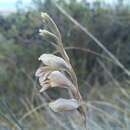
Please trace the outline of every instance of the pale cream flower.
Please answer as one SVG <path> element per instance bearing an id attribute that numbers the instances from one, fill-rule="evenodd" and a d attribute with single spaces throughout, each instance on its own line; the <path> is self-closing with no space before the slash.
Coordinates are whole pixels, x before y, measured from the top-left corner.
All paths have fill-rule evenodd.
<path id="1" fill-rule="evenodd" d="M 51 86 L 61 85 L 72 86 L 72 83 L 62 72 L 58 71 L 55 71 L 51 72 L 51 73 L 48 77 L 48 79 L 50 79 L 52 83 L 51 82 Z"/>
<path id="2" fill-rule="evenodd" d="M 43 39 L 45 39 L 51 43 L 51 45 L 52 45 L 57 48 L 58 48 L 57 43 L 58 43 L 58 39 L 56 35 L 52 33 L 47 30 L 43 29 L 44 30 L 40 29 L 39 30 L 39 34 L 45 38 Z"/>
<path id="3" fill-rule="evenodd" d="M 55 112 L 62 112 L 76 110 L 80 105 L 80 103 L 75 99 L 68 99 L 60 98 L 55 101 L 49 103 L 49 107 Z"/>
<path id="4" fill-rule="evenodd" d="M 49 88 L 56 87 L 68 88 L 71 89 L 74 93 L 76 90 L 76 89 L 73 84 L 62 72 L 57 71 L 53 71 L 49 73 L 46 73 L 43 77 L 42 75 L 39 79 L 39 82 L 42 87 L 40 91 L 41 92 L 42 92 Z"/>
<path id="5" fill-rule="evenodd" d="M 65 62 L 63 58 L 57 56 L 52 54 L 42 54 L 39 58 L 39 60 L 43 62 L 43 64 L 44 64 L 51 67 L 51 68 L 55 68 L 59 70 L 60 69 L 66 70 L 67 68 L 67 70 L 72 68 L 71 67 L 68 63 Z"/>

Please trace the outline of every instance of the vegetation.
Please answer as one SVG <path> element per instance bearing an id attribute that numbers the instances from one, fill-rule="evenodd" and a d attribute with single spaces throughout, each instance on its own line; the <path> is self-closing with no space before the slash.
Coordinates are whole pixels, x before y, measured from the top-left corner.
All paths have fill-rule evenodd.
<path id="1" fill-rule="evenodd" d="M 48 107 L 45 99 L 49 100 L 48 94 L 54 98 L 66 96 L 66 91 L 62 91 L 55 89 L 52 91 L 48 89 L 47 93 L 39 94 L 38 90 L 39 85 L 35 77 L 35 70 L 39 67 L 39 63 L 37 59 L 41 54 L 45 52 L 49 53 L 54 51 L 54 47 L 49 44 L 45 39 L 45 38 L 38 35 L 40 28 L 44 28 L 40 14 L 40 12 L 47 12 L 55 21 L 61 33 L 65 48 L 70 58 L 71 56 L 71 63 L 76 72 L 78 78 L 79 88 L 84 100 L 86 101 L 87 117 L 88 118 L 87 127 L 91 130 L 130 130 L 130 91 L 129 87 L 130 83 L 129 81 L 130 59 L 129 57 L 130 53 L 130 43 L 129 45 L 130 37 L 129 35 L 130 31 L 130 14 L 129 5 L 123 4 L 123 0 L 119 0 L 117 4 L 111 7 L 103 2 L 95 2 L 91 5 L 83 0 L 79 2 L 75 0 L 69 0 L 68 2 L 65 0 L 58 0 L 56 5 L 50 0 L 45 0 L 43 3 L 42 0 L 33 0 L 34 8 L 30 8 L 26 11 L 18 6 L 17 12 L 6 16 L 0 16 L 0 92 L 0 130 L 12 130 L 16 129 L 25 130 L 54 130 L 52 129 L 60 130 L 64 129 L 69 130 L 76 130 L 83 129 L 79 118 L 75 119 L 75 115 L 68 113 L 62 114 L 64 113 L 57 114 L 52 112 Z M 95 36 L 105 48 L 105 50 L 94 40 Z M 92 34 L 93 38 L 88 34 Z M 66 10 L 65 14 L 63 10 Z"/>

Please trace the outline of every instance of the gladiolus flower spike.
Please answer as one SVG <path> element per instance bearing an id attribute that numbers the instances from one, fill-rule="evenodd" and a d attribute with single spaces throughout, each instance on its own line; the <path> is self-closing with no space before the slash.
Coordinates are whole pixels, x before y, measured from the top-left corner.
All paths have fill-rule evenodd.
<path id="1" fill-rule="evenodd" d="M 69 58 L 63 46 L 61 38 L 61 35 L 55 23 L 47 13 L 41 13 L 42 20 L 49 30 L 50 31 L 43 29 L 45 30 L 39 30 L 40 35 L 41 35 L 46 39 L 51 41 L 49 42 L 54 42 L 54 43 L 57 47 L 56 46 L 57 52 L 59 52 L 61 56 L 61 57 L 51 54 L 43 54 L 37 59 L 42 62 L 43 66 L 40 66 L 37 70 L 35 74 L 36 77 L 38 77 L 41 88 L 39 91 L 40 91 L 40 93 L 44 92 L 48 89 L 50 88 L 50 89 L 54 87 L 65 88 L 71 92 L 71 94 L 69 98 L 68 99 L 60 98 L 56 100 L 49 103 L 49 107 L 55 112 L 62 112 L 69 111 L 78 110 L 82 117 L 84 117 L 85 123 L 86 121 L 86 112 L 84 108 L 83 103 L 82 97 L 79 91 L 78 87 L 77 78 L 75 73 L 69 61 Z"/>

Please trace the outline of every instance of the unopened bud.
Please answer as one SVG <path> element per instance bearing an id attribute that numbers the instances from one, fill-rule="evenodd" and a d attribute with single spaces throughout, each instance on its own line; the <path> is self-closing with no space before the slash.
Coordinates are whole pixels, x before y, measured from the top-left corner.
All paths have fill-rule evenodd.
<path id="1" fill-rule="evenodd" d="M 75 99 L 68 99 L 61 98 L 57 99 L 57 100 L 50 103 L 49 102 L 49 107 L 55 112 L 62 112 L 75 110 L 80 106 L 79 102 Z"/>
<path id="2" fill-rule="evenodd" d="M 58 42 L 58 39 L 56 35 L 44 29 L 42 30 L 41 28 L 39 31 L 39 34 L 45 38 L 47 40 L 51 42 L 56 43 Z"/>

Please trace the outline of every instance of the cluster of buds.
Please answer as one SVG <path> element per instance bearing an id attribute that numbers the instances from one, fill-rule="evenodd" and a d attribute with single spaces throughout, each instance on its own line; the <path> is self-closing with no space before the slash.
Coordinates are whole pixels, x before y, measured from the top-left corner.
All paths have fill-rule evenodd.
<path id="1" fill-rule="evenodd" d="M 62 42 L 61 35 L 56 25 L 49 15 L 46 13 L 41 13 L 41 16 L 43 21 L 46 26 L 46 29 L 48 30 L 43 29 L 43 30 L 40 29 L 39 31 L 40 35 L 41 35 L 53 45 L 54 45 L 59 53 L 60 53 L 61 57 L 51 54 L 42 54 L 39 58 L 40 61 L 42 62 L 43 66 L 39 67 L 35 73 L 36 77 L 38 77 L 41 88 L 40 91 L 41 93 L 46 91 L 47 89 L 55 87 L 65 88 L 66 89 L 70 92 L 71 92 L 70 96 L 68 99 L 60 98 L 56 100 L 49 103 L 49 107 L 55 112 L 62 112 L 67 111 L 78 110 L 83 117 L 86 118 L 86 115 L 85 110 L 83 106 L 83 102 L 82 97 L 79 91 L 77 82 L 77 78 L 75 73 L 70 63 L 69 58 L 64 49 Z"/>

